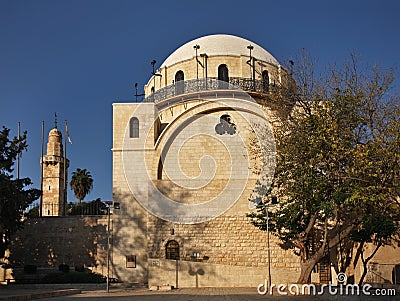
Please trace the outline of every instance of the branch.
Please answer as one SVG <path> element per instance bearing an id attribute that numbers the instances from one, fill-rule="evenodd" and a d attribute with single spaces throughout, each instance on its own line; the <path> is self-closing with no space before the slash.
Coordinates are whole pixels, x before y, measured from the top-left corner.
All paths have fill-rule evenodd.
<path id="1" fill-rule="evenodd" d="M 324 255 L 327 244 L 328 232 L 328 223 L 329 222 L 325 221 L 324 228 L 324 234 L 323 241 L 322 245 L 317 252 L 316 251 L 312 257 L 318 260 Z"/>
<path id="2" fill-rule="evenodd" d="M 353 262 L 353 268 L 355 268 L 357 264 L 358 260 L 358 259 L 361 255 L 362 258 L 362 251 L 364 244 L 364 242 L 360 242 L 360 244 L 357 249 Z"/>
<path id="3" fill-rule="evenodd" d="M 370 256 L 368 256 L 365 260 L 363 254 L 364 253 L 361 249 L 361 258 L 364 265 L 368 263 L 374 256 L 377 253 L 378 249 L 383 245 L 381 244 L 383 243 L 379 242 L 376 247 L 375 249 Z"/>
<path id="4" fill-rule="evenodd" d="M 341 239 L 343 239 L 348 236 L 355 227 L 355 226 L 356 225 L 352 224 L 342 230 L 340 235 L 341 237 Z M 339 244 L 339 234 L 336 234 L 333 238 L 329 240 L 329 248 L 332 248 Z"/>
<path id="5" fill-rule="evenodd" d="M 305 239 L 309 233 L 312 229 L 314 225 L 317 218 L 317 214 L 315 212 L 311 217 L 307 227 L 304 231 L 299 234 L 300 239 Z"/>

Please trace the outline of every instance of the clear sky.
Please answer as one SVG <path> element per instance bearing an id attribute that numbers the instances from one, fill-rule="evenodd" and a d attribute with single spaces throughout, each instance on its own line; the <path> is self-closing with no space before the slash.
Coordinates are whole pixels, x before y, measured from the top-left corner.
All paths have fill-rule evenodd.
<path id="1" fill-rule="evenodd" d="M 58 114 L 59 130 L 66 119 L 73 144 L 68 146 L 67 155 L 71 162 L 70 173 L 78 168 L 85 168 L 92 173 L 95 188 L 85 200 L 91 200 L 99 197 L 103 200 L 112 200 L 112 102 L 134 101 L 134 83 L 138 82 L 141 88 L 151 76 L 151 60 L 156 59 L 158 68 L 164 59 L 178 47 L 195 38 L 209 34 L 222 33 L 237 35 L 253 41 L 266 49 L 281 62 L 287 61 L 304 48 L 317 58 L 320 65 L 328 64 L 348 58 L 351 52 L 361 53 L 361 60 L 387 67 L 400 67 L 400 1 L 341 0 L 289 1 L 264 0 L 256 1 L 196 1 L 72 0 L 38 0 L 32 1 L 0 0 L 0 126 L 11 128 L 13 136 L 17 134 L 17 123 L 21 121 L 21 129 L 28 131 L 29 150 L 23 154 L 21 165 L 21 176 L 32 178 L 35 187 L 40 188 L 41 122 L 45 120 L 45 137 L 54 126 L 54 111 Z M 70 190 L 67 201 L 77 201 Z M 400 86 L 398 79 L 395 88 Z"/>

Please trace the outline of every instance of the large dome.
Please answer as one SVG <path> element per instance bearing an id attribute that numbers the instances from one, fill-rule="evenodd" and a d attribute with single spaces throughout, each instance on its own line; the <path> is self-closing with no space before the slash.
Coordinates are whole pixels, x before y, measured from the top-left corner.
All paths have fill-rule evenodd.
<path id="1" fill-rule="evenodd" d="M 223 34 L 216 34 L 202 37 L 193 40 L 183 45 L 176 50 L 162 63 L 161 68 L 170 66 L 176 63 L 184 61 L 193 58 L 195 55 L 194 47 L 197 43 L 200 47 L 197 54 L 205 53 L 209 56 L 229 55 L 238 56 L 249 56 L 249 50 L 247 46 L 251 45 L 254 47 L 252 51 L 252 56 L 260 60 L 271 63 L 274 65 L 279 65 L 279 62 L 267 51 L 260 46 L 253 42 L 243 38 L 231 35 Z"/>

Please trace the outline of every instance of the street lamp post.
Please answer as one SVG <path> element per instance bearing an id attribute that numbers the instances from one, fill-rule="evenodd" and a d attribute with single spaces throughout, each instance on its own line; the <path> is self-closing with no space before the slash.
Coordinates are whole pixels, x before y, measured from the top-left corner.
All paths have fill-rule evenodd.
<path id="1" fill-rule="evenodd" d="M 106 264 L 107 268 L 106 283 L 106 289 L 107 293 L 109 293 L 110 281 L 109 273 L 110 267 L 110 231 L 111 233 L 110 224 L 110 211 L 112 208 L 115 209 L 120 209 L 120 204 L 116 202 L 112 203 L 113 202 L 106 202 L 107 206 L 107 255 Z"/>
<path id="2" fill-rule="evenodd" d="M 265 208 L 266 212 L 267 226 L 266 228 L 267 232 L 267 254 L 268 272 L 268 290 L 270 290 L 271 284 L 271 277 L 270 260 L 270 245 L 269 228 L 269 207 L 267 202 Z"/>
<path id="3" fill-rule="evenodd" d="M 266 227 L 267 235 L 267 261 L 268 267 L 267 265 L 268 271 L 268 290 L 272 289 L 271 288 L 271 270 L 270 265 L 271 267 L 270 250 L 270 242 L 269 223 L 269 202 L 265 202 L 265 207 L 267 223 Z M 274 205 L 275 205 L 279 202 L 277 202 L 277 197 L 276 196 L 272 196 L 271 204 Z M 272 290 L 270 293 L 272 294 Z"/>

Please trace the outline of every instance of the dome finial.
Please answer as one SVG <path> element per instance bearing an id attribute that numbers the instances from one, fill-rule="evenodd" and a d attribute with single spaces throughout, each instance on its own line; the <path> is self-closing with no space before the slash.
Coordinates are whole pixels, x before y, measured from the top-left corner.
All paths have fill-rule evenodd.
<path id="1" fill-rule="evenodd" d="M 54 118 L 54 128 L 57 129 L 57 114 L 55 111 Z"/>

